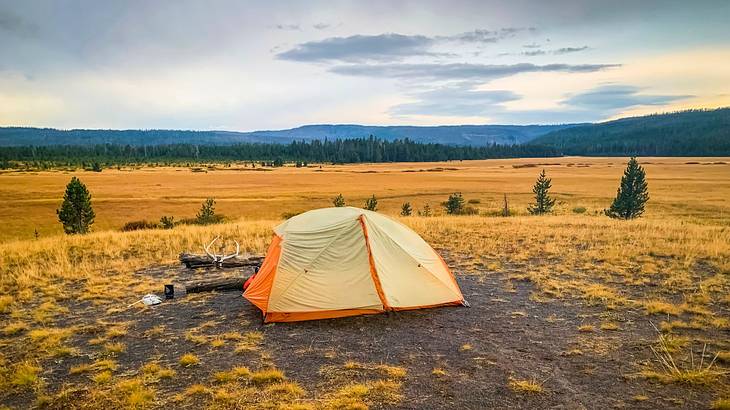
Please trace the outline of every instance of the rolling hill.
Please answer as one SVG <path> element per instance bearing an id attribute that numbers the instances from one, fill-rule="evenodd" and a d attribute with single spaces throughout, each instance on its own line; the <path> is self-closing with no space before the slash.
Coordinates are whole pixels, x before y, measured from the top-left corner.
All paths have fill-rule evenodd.
<path id="1" fill-rule="evenodd" d="M 390 141 L 407 138 L 419 143 L 437 143 L 449 145 L 480 146 L 495 144 L 521 144 L 552 131 L 563 129 L 573 125 L 529 125 L 525 126 L 501 125 L 426 126 L 422 127 L 410 126 L 319 125 L 308 125 L 290 129 L 246 132 L 216 131 L 154 130 L 88 130 L 84 129 L 62 130 L 48 128 L 0 127 L 0 146 L 98 145 L 105 144 L 140 146 L 181 144 L 216 145 L 230 145 L 242 143 L 278 143 L 285 144 L 294 141 L 328 140 L 367 137 L 372 135 L 384 140 Z"/>
<path id="2" fill-rule="evenodd" d="M 533 140 L 529 144 L 541 145 L 556 148 L 566 155 L 607 156 L 622 155 L 656 156 L 730 156 L 730 107 L 711 110 L 694 110 L 627 118 L 601 123 L 577 126 L 554 131 Z"/>

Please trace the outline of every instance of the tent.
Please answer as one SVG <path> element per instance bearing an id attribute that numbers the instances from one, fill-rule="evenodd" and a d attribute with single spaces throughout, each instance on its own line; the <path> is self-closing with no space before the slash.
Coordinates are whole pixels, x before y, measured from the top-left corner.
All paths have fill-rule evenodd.
<path id="1" fill-rule="evenodd" d="M 266 322 L 283 322 L 330 318 L 441 306 L 466 305 L 459 287 L 443 259 L 416 233 L 401 223 L 379 213 L 352 207 L 338 207 L 312 210 L 293 217 L 276 227 L 273 239 L 260 270 L 244 291 L 244 297 L 260 309 Z"/>

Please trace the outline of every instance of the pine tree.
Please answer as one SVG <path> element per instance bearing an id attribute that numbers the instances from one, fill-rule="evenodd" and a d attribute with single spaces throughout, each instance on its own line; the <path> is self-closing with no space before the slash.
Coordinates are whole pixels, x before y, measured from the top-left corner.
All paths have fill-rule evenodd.
<path id="1" fill-rule="evenodd" d="M 367 199 L 365 203 L 365 209 L 372 211 L 376 211 L 378 202 L 374 194 L 372 197 Z"/>
<path id="2" fill-rule="evenodd" d="M 444 204 L 447 214 L 455 215 L 462 214 L 464 210 L 464 200 L 461 193 L 454 193 L 449 196 L 448 200 Z"/>
<path id="3" fill-rule="evenodd" d="M 535 204 L 528 205 L 528 213 L 535 215 L 539 215 L 551 212 L 551 210 L 555 203 L 554 199 L 550 198 L 549 194 L 549 190 L 551 187 L 551 179 L 546 177 L 546 171 L 543 169 L 538 178 L 533 188 L 533 192 L 535 195 Z"/>
<path id="4" fill-rule="evenodd" d="M 645 172 L 634 156 L 629 161 L 626 169 L 621 179 L 620 187 L 618 188 L 617 195 L 610 208 L 603 211 L 608 217 L 619 219 L 631 219 L 636 218 L 643 214 L 645 205 L 649 198 Z"/>
<path id="5" fill-rule="evenodd" d="M 422 211 L 419 211 L 419 215 L 425 217 L 430 217 L 432 214 L 431 208 L 429 204 L 427 202 L 423 207 Z"/>
<path id="6" fill-rule="evenodd" d="M 95 214 L 91 205 L 91 196 L 86 186 L 77 177 L 72 177 L 66 188 L 63 201 L 60 208 L 56 212 L 66 234 L 84 234 L 90 232 L 90 226 L 94 223 Z"/>
<path id="7" fill-rule="evenodd" d="M 338 194 L 333 200 L 333 206 L 336 207 L 342 207 L 346 206 L 345 201 L 345 200 L 342 194 Z"/>
<path id="8" fill-rule="evenodd" d="M 403 202 L 401 209 L 401 213 L 400 211 L 401 216 L 411 216 L 412 214 L 412 208 L 410 203 L 409 202 L 405 202 L 404 204 Z"/>
<path id="9" fill-rule="evenodd" d="M 208 198 L 202 203 L 200 211 L 196 214 L 196 223 L 202 225 L 206 225 L 218 222 L 218 218 L 215 212 L 215 200 L 212 198 Z"/>

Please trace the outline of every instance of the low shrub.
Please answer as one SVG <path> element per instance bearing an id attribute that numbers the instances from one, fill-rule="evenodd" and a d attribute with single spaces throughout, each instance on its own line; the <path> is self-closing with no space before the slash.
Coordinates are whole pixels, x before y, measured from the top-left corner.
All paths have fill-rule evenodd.
<path id="1" fill-rule="evenodd" d="M 121 230 L 125 232 L 132 231 L 150 229 L 155 229 L 159 228 L 159 224 L 143 220 L 133 221 L 128 222 L 123 226 Z"/>

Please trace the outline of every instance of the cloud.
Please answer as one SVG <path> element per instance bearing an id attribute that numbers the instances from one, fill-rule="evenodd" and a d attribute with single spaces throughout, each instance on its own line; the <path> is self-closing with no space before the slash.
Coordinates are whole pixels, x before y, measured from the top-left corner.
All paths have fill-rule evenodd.
<path id="1" fill-rule="evenodd" d="M 501 103 L 517 100 L 522 98 L 513 92 L 506 90 L 478 90 L 469 84 L 459 84 L 459 85 L 444 87 L 417 93 L 409 95 L 417 101 L 396 105 L 387 110 L 389 114 L 397 117 L 415 115 L 438 116 L 485 116 L 502 109 Z"/>
<path id="2" fill-rule="evenodd" d="M 334 37 L 319 41 L 303 43 L 285 52 L 277 54 L 278 59 L 304 62 L 314 62 L 337 61 L 353 62 L 369 60 L 382 60 L 417 55 L 436 55 L 428 50 L 434 42 L 432 38 L 420 35 L 382 34 L 373 36 L 355 35 L 347 37 Z"/>
<path id="3" fill-rule="evenodd" d="M 324 30 L 331 27 L 331 24 L 323 23 L 317 23 L 311 26 L 317 30 Z"/>
<path id="4" fill-rule="evenodd" d="M 376 35 L 355 35 L 347 37 L 333 37 L 318 41 L 313 41 L 300 44 L 289 50 L 276 55 L 278 59 L 304 62 L 344 61 L 349 62 L 372 60 L 382 60 L 415 56 L 441 56 L 445 54 L 429 51 L 432 47 L 446 43 L 457 43 L 474 44 L 495 43 L 523 32 L 533 32 L 537 29 L 531 27 L 509 27 L 496 30 L 479 29 L 448 36 L 407 35 L 394 33 L 388 33 Z M 317 29 L 323 29 L 330 26 L 322 23 L 312 26 Z"/>
<path id="5" fill-rule="evenodd" d="M 541 48 L 541 45 L 536 43 L 532 43 L 530 44 L 526 44 L 522 46 L 523 48 L 534 49 Z"/>
<path id="6" fill-rule="evenodd" d="M 504 39 L 513 37 L 522 32 L 535 32 L 537 28 L 531 27 L 508 27 L 497 30 L 493 30 L 479 29 L 450 36 L 440 36 L 435 38 L 442 41 L 456 41 L 466 43 L 495 43 Z"/>
<path id="7" fill-rule="evenodd" d="M 601 110 L 605 112 L 613 112 L 636 106 L 656 106 L 665 105 L 672 102 L 693 97 L 692 95 L 658 95 L 640 94 L 641 88 L 628 85 L 605 85 L 585 92 L 573 95 L 562 101 L 562 104 L 588 110 Z"/>
<path id="8" fill-rule="evenodd" d="M 301 29 L 300 25 L 296 24 L 277 24 L 272 27 L 278 30 L 291 31 L 300 31 Z"/>
<path id="9" fill-rule="evenodd" d="M 559 72 L 582 73 L 599 71 L 620 66 L 620 64 L 557 64 L 537 65 L 529 63 L 523 63 L 507 65 L 492 65 L 461 63 L 439 64 L 435 63 L 417 64 L 359 64 L 341 65 L 330 68 L 331 72 L 343 75 L 368 77 L 408 79 L 453 80 L 480 80 L 484 81 L 511 76 L 516 74 L 532 72 Z"/>
<path id="10" fill-rule="evenodd" d="M 588 46 L 583 46 L 581 47 L 566 47 L 557 49 L 552 51 L 552 53 L 557 55 L 570 53 L 579 52 L 585 50 L 589 48 Z"/>
<path id="11" fill-rule="evenodd" d="M 546 54 L 546 52 L 542 50 L 532 50 L 528 51 L 524 51 L 521 53 L 519 54 L 526 56 L 535 56 L 542 55 Z"/>
<path id="12" fill-rule="evenodd" d="M 23 37 L 32 37 L 36 35 L 38 30 L 38 26 L 32 23 L 28 22 L 22 18 L 4 10 L 0 10 L 0 32 L 3 31 L 8 32 Z"/>

